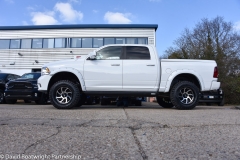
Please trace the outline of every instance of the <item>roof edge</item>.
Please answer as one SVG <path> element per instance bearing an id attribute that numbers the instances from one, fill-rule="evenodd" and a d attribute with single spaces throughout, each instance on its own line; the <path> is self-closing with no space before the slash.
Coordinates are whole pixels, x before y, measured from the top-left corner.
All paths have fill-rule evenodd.
<path id="1" fill-rule="evenodd" d="M 154 28 L 155 30 L 156 31 L 158 27 L 158 24 L 66 24 L 62 25 L 35 25 L 17 26 L 0 26 L 0 30 L 26 30 L 43 29 L 72 29 L 89 28 Z"/>

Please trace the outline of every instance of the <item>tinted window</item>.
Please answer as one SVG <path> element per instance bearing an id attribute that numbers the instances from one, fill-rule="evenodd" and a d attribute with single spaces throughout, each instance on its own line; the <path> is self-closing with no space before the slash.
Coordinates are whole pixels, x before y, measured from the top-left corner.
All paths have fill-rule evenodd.
<path id="1" fill-rule="evenodd" d="M 98 48 L 102 46 L 103 46 L 103 38 L 93 38 L 93 46 L 94 48 Z"/>
<path id="2" fill-rule="evenodd" d="M 10 40 L 0 40 L 0 49 L 9 49 Z"/>
<path id="3" fill-rule="evenodd" d="M 92 48 L 92 38 L 82 38 L 82 48 Z"/>
<path id="4" fill-rule="evenodd" d="M 42 44 L 42 39 L 32 39 L 32 48 L 42 48 L 43 42 Z"/>
<path id="5" fill-rule="evenodd" d="M 22 39 L 21 46 L 21 48 L 26 49 L 31 48 L 31 41 L 32 43 L 31 39 Z"/>
<path id="6" fill-rule="evenodd" d="M 41 75 L 41 73 L 28 73 L 23 75 L 22 74 L 21 78 L 32 79 L 38 79 Z"/>
<path id="7" fill-rule="evenodd" d="M 43 39 L 43 48 L 54 48 L 54 39 Z"/>
<path id="8" fill-rule="evenodd" d="M 10 43 L 10 48 L 13 49 L 19 49 L 20 47 L 20 39 L 12 39 Z"/>
<path id="9" fill-rule="evenodd" d="M 55 38 L 55 48 L 65 48 L 66 46 L 66 38 Z"/>
<path id="10" fill-rule="evenodd" d="M 116 38 L 116 44 L 125 44 L 125 38 Z"/>
<path id="11" fill-rule="evenodd" d="M 115 38 L 104 38 L 104 45 L 113 44 L 115 44 Z"/>
<path id="12" fill-rule="evenodd" d="M 114 46 L 112 47 L 107 47 L 100 50 L 96 53 L 97 55 L 96 59 L 97 58 L 99 60 L 117 60 L 121 59 L 122 49 L 122 47 L 120 46 Z"/>
<path id="13" fill-rule="evenodd" d="M 147 44 L 147 38 L 138 38 L 138 44 Z"/>
<path id="14" fill-rule="evenodd" d="M 15 75 L 8 75 L 7 80 L 11 80 L 15 79 L 14 76 Z"/>
<path id="15" fill-rule="evenodd" d="M 82 44 L 82 39 L 80 38 L 71 38 L 71 48 L 81 48 L 82 47 L 81 42 Z"/>
<path id="16" fill-rule="evenodd" d="M 126 38 L 126 43 L 129 44 L 137 44 L 137 38 Z"/>
<path id="17" fill-rule="evenodd" d="M 127 46 L 126 49 L 126 59 L 150 59 L 150 55 L 149 50 L 147 47 L 133 46 Z"/>

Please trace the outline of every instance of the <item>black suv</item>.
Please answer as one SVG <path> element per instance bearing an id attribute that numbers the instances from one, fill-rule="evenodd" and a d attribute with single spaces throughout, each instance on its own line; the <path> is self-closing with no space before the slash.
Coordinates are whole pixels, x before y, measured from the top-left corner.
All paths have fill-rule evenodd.
<path id="1" fill-rule="evenodd" d="M 41 73 L 39 72 L 35 72 L 31 73 L 27 73 L 23 75 L 19 78 L 15 80 L 12 80 L 7 83 L 6 82 L 5 97 L 6 103 L 13 104 L 19 99 L 21 99 L 25 101 L 25 103 L 30 103 L 31 101 L 35 101 L 35 103 L 40 104 L 46 104 L 48 100 L 48 96 L 45 94 L 41 92 L 38 92 L 37 80 L 41 75 Z"/>
<path id="2" fill-rule="evenodd" d="M 8 81 L 19 78 L 21 76 L 17 75 L 8 73 L 0 73 L 0 104 L 5 102 L 4 95 L 5 85 Z"/>

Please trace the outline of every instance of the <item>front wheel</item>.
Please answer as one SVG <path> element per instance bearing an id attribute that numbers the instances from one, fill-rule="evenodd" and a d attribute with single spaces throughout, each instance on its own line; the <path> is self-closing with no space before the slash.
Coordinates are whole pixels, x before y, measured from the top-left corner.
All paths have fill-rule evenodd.
<path id="1" fill-rule="evenodd" d="M 49 94 L 50 95 L 49 97 L 51 102 L 55 108 L 60 109 L 70 109 L 79 105 L 80 97 L 80 91 L 76 84 L 73 83 L 73 82 L 66 80 L 62 80 L 57 82 L 51 87 Z"/>
<path id="2" fill-rule="evenodd" d="M 172 108 L 174 106 L 171 101 L 170 98 L 164 97 L 156 97 L 158 104 L 164 108 Z"/>
<path id="3" fill-rule="evenodd" d="M 176 108 L 182 110 L 189 110 L 195 108 L 198 103 L 199 99 L 199 90 L 197 86 L 191 82 L 187 81 L 181 81 L 176 84 L 175 84 L 171 90 L 170 97 L 171 101 Z"/>

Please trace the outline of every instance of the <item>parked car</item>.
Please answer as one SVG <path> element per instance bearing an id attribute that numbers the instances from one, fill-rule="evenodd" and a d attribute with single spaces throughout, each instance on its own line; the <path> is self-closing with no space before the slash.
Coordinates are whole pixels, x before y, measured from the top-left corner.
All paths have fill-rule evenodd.
<path id="1" fill-rule="evenodd" d="M 6 103 L 12 104 L 16 103 L 17 100 L 24 100 L 25 103 L 30 103 L 31 101 L 35 101 L 35 103 L 40 104 L 46 104 L 48 99 L 48 97 L 45 93 L 39 92 L 38 91 L 37 80 L 41 75 L 41 73 L 39 72 L 35 72 L 31 73 L 27 73 L 23 75 L 19 78 L 15 80 L 12 80 L 7 83 L 6 84 L 5 95 Z"/>
<path id="2" fill-rule="evenodd" d="M 4 93 L 5 88 L 5 84 L 9 81 L 20 77 L 21 76 L 9 73 L 0 73 L 0 104 L 5 102 Z"/>

